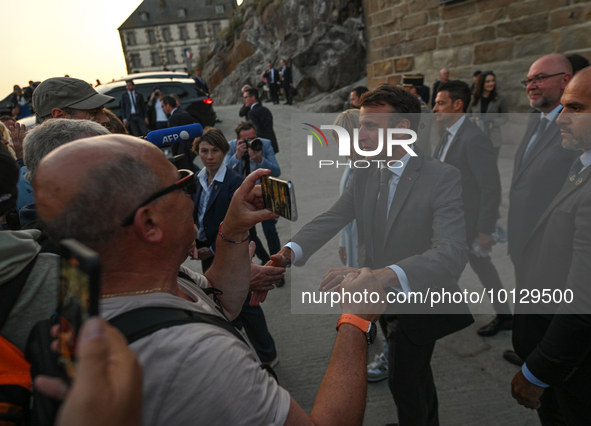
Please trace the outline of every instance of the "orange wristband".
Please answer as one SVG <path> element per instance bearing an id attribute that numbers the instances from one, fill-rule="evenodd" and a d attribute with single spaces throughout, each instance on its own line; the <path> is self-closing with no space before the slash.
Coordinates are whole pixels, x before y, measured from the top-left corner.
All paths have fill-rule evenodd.
<path id="1" fill-rule="evenodd" d="M 337 332 L 341 324 L 346 323 L 350 324 L 355 326 L 365 333 L 369 333 L 371 326 L 371 322 L 363 319 L 355 315 L 348 314 L 341 315 L 336 327 Z"/>

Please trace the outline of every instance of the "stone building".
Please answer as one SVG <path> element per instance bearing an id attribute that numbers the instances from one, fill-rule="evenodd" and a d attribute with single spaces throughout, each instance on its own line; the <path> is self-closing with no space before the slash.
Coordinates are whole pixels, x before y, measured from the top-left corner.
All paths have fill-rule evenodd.
<path id="1" fill-rule="evenodd" d="M 174 0 L 144 0 L 118 29 L 125 58 L 128 74 L 139 72 L 158 71 L 165 69 L 172 71 L 181 71 L 186 67 L 192 70 L 200 61 L 205 62 L 208 45 L 229 27 L 229 19 L 237 4 L 232 0 L 198 0 L 194 1 Z"/>
<path id="2" fill-rule="evenodd" d="M 499 90 L 507 95 L 511 111 L 519 112 L 528 109 L 527 99 L 519 82 L 523 80 L 532 62 L 538 57 L 552 53 L 570 54 L 577 53 L 591 60 L 591 1 L 571 0 L 405 0 L 364 0 L 366 35 L 368 40 L 367 69 L 368 83 L 371 88 L 383 82 L 398 84 L 403 73 L 425 73 L 425 82 L 431 86 L 438 78 L 439 69 L 449 66 L 451 73 L 450 78 L 471 82 L 472 73 L 476 70 L 492 70 L 496 73 Z"/>

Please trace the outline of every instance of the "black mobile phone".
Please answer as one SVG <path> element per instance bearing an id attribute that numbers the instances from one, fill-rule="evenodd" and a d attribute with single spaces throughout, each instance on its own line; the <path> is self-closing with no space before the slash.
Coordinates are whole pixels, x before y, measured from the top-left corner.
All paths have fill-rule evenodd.
<path id="1" fill-rule="evenodd" d="M 58 307 L 58 322 L 60 326 L 59 343 L 59 361 L 65 372 L 66 378 L 73 379 L 75 370 L 75 352 L 77 336 L 83 323 L 92 316 L 98 316 L 98 305 L 100 290 L 101 265 L 98 254 L 73 238 L 60 241 L 60 255 L 61 259 L 60 276 L 60 289 Z"/>
<path id="2" fill-rule="evenodd" d="M 262 176 L 261 182 L 264 204 L 265 209 L 269 210 L 291 221 L 296 221 L 298 216 L 296 204 L 295 193 L 293 185 L 290 181 L 286 181 L 272 177 Z"/>

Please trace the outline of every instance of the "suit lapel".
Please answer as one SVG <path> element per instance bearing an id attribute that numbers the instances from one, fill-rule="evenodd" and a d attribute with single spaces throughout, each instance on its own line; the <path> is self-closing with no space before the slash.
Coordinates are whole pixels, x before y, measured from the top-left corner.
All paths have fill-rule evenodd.
<path id="1" fill-rule="evenodd" d="M 210 209 L 213 204 L 213 203 L 221 191 L 221 188 L 224 184 L 214 180 L 212 183 L 213 187 L 212 191 L 207 204 L 206 211 Z"/>
<path id="2" fill-rule="evenodd" d="M 372 167 L 368 169 L 359 169 L 355 170 L 356 176 L 363 173 L 366 177 L 363 206 L 364 228 L 366 254 L 371 258 L 373 255 L 373 250 L 371 242 L 371 238 L 373 230 L 375 210 L 379 191 L 380 174 L 378 167 Z"/>
<path id="3" fill-rule="evenodd" d="M 533 163 L 535 159 L 547 146 L 556 141 L 555 139 L 560 130 L 558 124 L 553 120 L 548 126 L 544 132 L 541 139 L 532 146 L 520 168 L 520 172 L 526 169 L 529 165 Z"/>
<path id="4" fill-rule="evenodd" d="M 388 216 L 385 232 L 386 238 L 384 239 L 385 243 L 388 239 L 388 236 L 392 229 L 393 225 L 405 202 L 413 186 L 419 175 L 418 170 L 422 164 L 424 155 L 420 151 L 418 157 L 411 157 L 402 174 L 398 183 Z"/>

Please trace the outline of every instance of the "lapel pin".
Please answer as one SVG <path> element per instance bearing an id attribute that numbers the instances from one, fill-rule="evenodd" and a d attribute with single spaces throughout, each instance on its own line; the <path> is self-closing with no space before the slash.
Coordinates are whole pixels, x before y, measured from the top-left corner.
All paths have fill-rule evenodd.
<path id="1" fill-rule="evenodd" d="M 578 185 L 582 183 L 583 182 L 583 178 L 579 178 L 575 183 L 575 185 Z"/>
<path id="2" fill-rule="evenodd" d="M 218 189 L 218 185 L 215 185 L 214 189 L 217 190 Z"/>
<path id="3" fill-rule="evenodd" d="M 407 181 L 408 179 L 410 182 L 411 178 L 412 177 L 407 177 Z"/>

